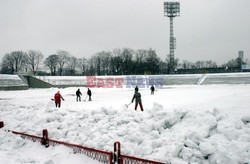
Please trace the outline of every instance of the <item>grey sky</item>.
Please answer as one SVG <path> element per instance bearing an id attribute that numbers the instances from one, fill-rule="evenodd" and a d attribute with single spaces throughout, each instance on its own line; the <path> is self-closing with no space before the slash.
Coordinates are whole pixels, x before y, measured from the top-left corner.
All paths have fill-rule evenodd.
<path id="1" fill-rule="evenodd" d="M 0 60 L 6 53 L 17 50 L 39 50 L 46 56 L 54 53 L 58 50 L 66 50 L 76 57 L 89 57 L 95 53 L 103 50 L 110 51 L 116 48 L 122 48 L 126 47 L 134 49 L 144 49 L 153 48 L 163 60 L 169 52 L 169 18 L 163 16 L 163 6 L 164 0 L 0 0 Z M 220 64 L 224 63 L 233 58 L 236 58 L 239 50 L 243 50 L 245 58 L 250 59 L 250 0 L 180 0 L 181 16 L 174 19 L 174 34 L 177 39 L 177 48 L 174 55 L 181 60 L 187 59 L 191 61 L 202 60 L 213 60 Z"/>

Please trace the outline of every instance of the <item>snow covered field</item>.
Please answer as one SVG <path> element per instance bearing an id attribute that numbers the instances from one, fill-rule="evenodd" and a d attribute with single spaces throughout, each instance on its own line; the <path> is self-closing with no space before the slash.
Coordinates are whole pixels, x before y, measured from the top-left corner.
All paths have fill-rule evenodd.
<path id="1" fill-rule="evenodd" d="M 93 94 L 92 98 L 93 102 L 76 102 L 74 94 L 77 88 L 70 88 L 60 89 L 61 94 L 65 98 L 60 109 L 55 108 L 53 101 L 50 100 L 58 90 L 58 88 L 44 89 L 32 89 L 21 91 L 0 91 L 0 120 L 5 121 L 5 127 L 0 130 L 0 163 L 43 163 L 47 164 L 68 163 L 98 163 L 88 158 L 83 155 L 73 154 L 71 149 L 62 146 L 45 148 L 28 140 L 24 140 L 19 137 L 4 131 L 4 129 L 8 129 L 41 136 L 42 134 L 42 129 L 48 129 L 50 138 L 77 144 L 81 144 L 88 147 L 104 150 L 113 151 L 113 142 L 120 141 L 122 145 L 121 149 L 123 154 L 130 155 L 163 162 L 180 163 L 217 163 L 219 164 L 250 163 L 250 85 L 241 85 L 207 85 L 165 86 L 161 89 L 156 90 L 155 95 L 150 95 L 150 89 L 138 89 L 142 96 L 142 100 L 144 108 L 144 112 L 134 110 L 134 104 L 130 105 L 128 109 L 124 109 L 124 104 L 130 104 L 134 92 L 133 88 L 108 89 L 98 88 L 91 89 Z M 82 99 L 85 99 L 87 88 L 80 88 L 83 94 Z"/>

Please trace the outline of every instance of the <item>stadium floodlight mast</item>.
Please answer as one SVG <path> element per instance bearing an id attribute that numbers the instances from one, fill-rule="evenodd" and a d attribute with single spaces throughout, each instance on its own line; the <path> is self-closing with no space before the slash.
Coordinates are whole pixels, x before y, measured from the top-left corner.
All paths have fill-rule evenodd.
<path id="1" fill-rule="evenodd" d="M 173 18 L 177 16 L 180 16 L 180 3 L 178 2 L 164 2 L 164 16 L 166 16 L 170 18 L 170 40 L 169 44 L 170 48 L 169 55 L 170 56 L 169 71 L 170 74 L 173 74 L 175 70 L 174 57 L 174 49 L 176 49 L 176 38 L 174 37 L 173 26 Z"/>

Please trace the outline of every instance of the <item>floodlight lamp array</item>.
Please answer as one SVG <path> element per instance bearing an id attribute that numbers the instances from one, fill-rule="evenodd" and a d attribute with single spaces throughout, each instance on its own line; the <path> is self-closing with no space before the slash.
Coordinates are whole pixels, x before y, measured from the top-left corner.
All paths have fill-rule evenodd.
<path id="1" fill-rule="evenodd" d="M 164 2 L 164 16 L 171 17 L 181 16 L 180 15 L 180 3 L 178 2 Z"/>

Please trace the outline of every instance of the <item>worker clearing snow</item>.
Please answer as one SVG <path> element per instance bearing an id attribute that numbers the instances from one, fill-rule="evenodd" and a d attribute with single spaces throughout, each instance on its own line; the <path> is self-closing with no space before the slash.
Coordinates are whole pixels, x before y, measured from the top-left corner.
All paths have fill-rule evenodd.
<path id="1" fill-rule="evenodd" d="M 54 96 L 55 106 L 59 108 L 60 108 L 61 104 L 61 100 L 65 101 L 64 100 L 64 99 L 61 95 L 59 90 Z"/>
<path id="2" fill-rule="evenodd" d="M 133 104 L 134 98 L 136 103 L 135 104 L 135 110 L 137 110 L 138 103 L 140 106 L 142 112 L 143 110 L 143 108 L 141 100 L 141 94 L 137 91 L 139 90 L 137 86 L 135 89 L 135 92 L 131 102 L 132 102 Z"/>

